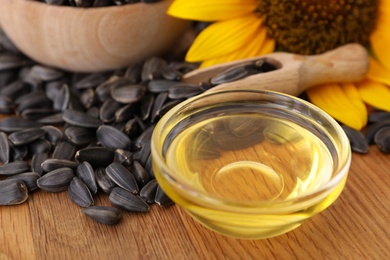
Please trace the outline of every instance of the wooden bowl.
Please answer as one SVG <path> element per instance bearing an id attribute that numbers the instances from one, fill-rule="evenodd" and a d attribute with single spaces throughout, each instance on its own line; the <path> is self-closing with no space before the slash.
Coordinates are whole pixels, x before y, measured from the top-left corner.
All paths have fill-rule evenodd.
<path id="1" fill-rule="evenodd" d="M 61 6 L 54 6 L 35 1 L 19 0 L 1 0 L 0 7 L 0 26 L 19 49 L 29 57 L 43 64 L 77 72 L 92 72 L 119 68 L 141 60 L 153 55 L 163 54 L 172 48 L 187 28 L 190 22 L 167 16 L 166 11 L 173 0 L 164 0 L 160 2 L 151 4 L 138 3 L 121 6 L 86 8 L 81 8 Z"/>

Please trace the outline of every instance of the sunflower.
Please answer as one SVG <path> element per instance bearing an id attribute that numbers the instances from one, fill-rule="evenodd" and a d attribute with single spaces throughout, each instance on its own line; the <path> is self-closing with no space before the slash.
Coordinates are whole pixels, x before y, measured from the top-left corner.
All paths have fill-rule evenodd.
<path id="1" fill-rule="evenodd" d="M 367 48 L 371 54 L 369 71 L 366 77 L 362 82 L 345 84 L 326 84 L 312 88 L 306 92 L 310 101 L 324 110 L 338 121 L 356 129 L 362 129 L 367 123 L 368 106 L 383 110 L 390 111 L 390 52 L 386 50 L 390 45 L 390 36 L 387 32 L 390 25 L 390 0 L 235 0 L 175 0 L 168 10 L 168 14 L 179 18 L 199 21 L 210 22 L 209 26 L 202 30 L 192 44 L 186 55 L 186 60 L 190 62 L 201 62 L 201 68 L 224 62 L 271 53 L 277 50 L 301 54 L 318 54 L 348 43 L 356 42 L 361 44 Z"/>

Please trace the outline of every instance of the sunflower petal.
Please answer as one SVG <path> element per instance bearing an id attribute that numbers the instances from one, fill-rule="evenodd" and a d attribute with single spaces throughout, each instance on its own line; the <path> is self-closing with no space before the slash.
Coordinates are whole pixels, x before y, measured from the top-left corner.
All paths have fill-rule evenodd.
<path id="1" fill-rule="evenodd" d="M 370 66 L 369 71 L 367 75 L 367 78 L 371 79 L 371 80 L 383 83 L 389 86 L 390 86 L 390 69 L 388 69 L 382 65 L 377 61 L 375 59 L 371 58 L 370 61 Z"/>
<path id="2" fill-rule="evenodd" d="M 351 84 L 346 84 L 342 86 L 338 84 L 327 84 L 312 88 L 307 91 L 307 94 L 311 102 L 340 122 L 348 126 L 359 130 L 365 126 L 367 122 L 367 110 L 359 95 L 356 92 L 355 86 Z"/>
<path id="3" fill-rule="evenodd" d="M 232 19 L 217 22 L 210 25 L 199 34 L 188 51 L 185 59 L 190 62 L 196 62 L 214 58 L 228 54 L 250 43 L 256 35 L 256 33 L 261 24 L 261 19 L 255 14 L 242 16 Z"/>
<path id="4" fill-rule="evenodd" d="M 246 14 L 253 12 L 256 8 L 258 4 L 258 0 L 248 0 L 244 1 L 240 0 L 175 0 L 169 8 L 167 12 L 169 15 L 184 19 L 203 21 L 215 21 L 228 19 Z"/>
<path id="5" fill-rule="evenodd" d="M 390 46 L 390 34 L 388 33 L 388 29 L 390 26 L 390 16 L 389 18 L 390 1 L 386 0 L 380 2 L 379 9 L 379 17 L 377 18 L 375 30 L 371 33 L 370 38 L 370 43 L 373 50 L 376 56 L 380 61 L 383 64 L 390 70 L 390 53 L 388 50 L 388 46 Z"/>
<path id="6" fill-rule="evenodd" d="M 381 83 L 370 80 L 365 80 L 357 84 L 358 90 L 360 95 L 364 102 L 371 105 L 372 106 L 383 110 L 390 111 L 390 88 L 385 85 Z"/>
<path id="7" fill-rule="evenodd" d="M 212 59 L 205 60 L 201 65 L 202 68 L 218 64 L 236 60 L 247 58 L 264 55 L 273 52 L 275 47 L 275 40 L 266 37 L 266 27 L 260 27 L 258 32 L 255 36 L 252 41 L 251 41 L 245 46 L 231 53 Z"/>

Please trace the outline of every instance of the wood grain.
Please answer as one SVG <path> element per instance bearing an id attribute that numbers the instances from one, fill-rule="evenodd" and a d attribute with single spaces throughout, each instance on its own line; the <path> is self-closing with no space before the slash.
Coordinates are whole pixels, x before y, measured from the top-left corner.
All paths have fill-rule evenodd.
<path id="1" fill-rule="evenodd" d="M 92 221 L 81 213 L 80 208 L 70 201 L 66 192 L 58 193 L 48 193 L 40 190 L 32 193 L 27 203 L 17 206 L 0 207 L 0 259 L 94 259 L 217 259 L 368 259 L 388 259 L 390 255 L 390 235 L 388 221 L 390 214 L 390 204 L 389 200 L 390 190 L 390 155 L 381 154 L 375 147 L 371 147 L 367 155 L 354 154 L 347 184 L 339 199 L 328 209 L 304 223 L 301 227 L 284 235 L 269 239 L 259 240 L 241 240 L 223 236 L 208 230 L 190 218 L 177 206 L 162 208 L 156 205 L 152 206 L 150 212 L 144 214 L 124 213 L 122 222 L 115 226 L 105 226 Z M 109 203 L 105 194 L 100 194 L 96 200 L 96 204 L 105 206 Z"/>

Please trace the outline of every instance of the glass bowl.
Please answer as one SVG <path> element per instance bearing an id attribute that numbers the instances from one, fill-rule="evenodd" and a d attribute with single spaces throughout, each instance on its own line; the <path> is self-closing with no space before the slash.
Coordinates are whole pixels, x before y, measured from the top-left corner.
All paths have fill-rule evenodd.
<path id="1" fill-rule="evenodd" d="M 324 210 L 336 200 L 344 188 L 351 160 L 351 151 L 348 139 L 338 123 L 326 113 L 308 102 L 292 96 L 271 91 L 255 90 L 228 90 L 207 93 L 188 99 L 172 109 L 160 119 L 153 132 L 151 147 L 154 173 L 158 182 L 167 195 L 187 212 L 193 218 L 208 228 L 222 234 L 238 238 L 256 239 L 267 238 L 282 234 L 298 227 L 307 219 Z"/>

